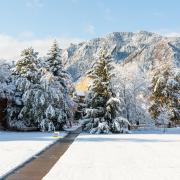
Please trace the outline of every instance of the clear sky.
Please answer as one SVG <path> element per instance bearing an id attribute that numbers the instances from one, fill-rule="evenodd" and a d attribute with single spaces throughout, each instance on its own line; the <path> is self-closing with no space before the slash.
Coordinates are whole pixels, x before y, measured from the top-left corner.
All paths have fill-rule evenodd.
<path id="1" fill-rule="evenodd" d="M 180 35 L 180 0 L 0 0 L 0 57 L 4 57 L 4 52 L 1 47 L 5 48 L 1 42 L 5 42 L 8 45 L 14 43 L 15 47 L 19 46 L 21 50 L 26 45 L 35 45 L 35 47 L 43 46 L 42 49 L 53 39 L 58 39 L 62 47 L 66 46 L 70 41 L 75 42 L 101 36 L 107 33 L 115 31 L 131 31 L 136 32 L 140 30 L 145 30 L 159 33 L 165 35 L 171 36 L 176 35 Z"/>

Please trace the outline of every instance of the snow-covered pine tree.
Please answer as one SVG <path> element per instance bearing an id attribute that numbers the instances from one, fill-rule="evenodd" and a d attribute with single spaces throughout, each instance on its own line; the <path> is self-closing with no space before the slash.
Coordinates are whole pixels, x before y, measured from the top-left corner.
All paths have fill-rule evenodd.
<path id="1" fill-rule="evenodd" d="M 42 76 L 40 80 L 41 91 L 39 91 L 39 95 L 37 95 L 37 105 L 37 109 L 39 106 L 39 112 L 43 111 L 42 112 L 39 116 L 41 117 L 41 122 L 40 120 L 39 126 L 42 131 L 49 130 L 47 131 L 57 130 L 61 130 L 63 126 L 63 125 L 66 121 L 67 117 L 66 111 L 64 110 L 68 109 L 66 99 L 63 99 L 66 97 L 64 93 L 63 88 L 57 77 L 55 76 L 50 72 L 43 68 L 42 72 Z"/>
<path id="2" fill-rule="evenodd" d="M 93 80 L 89 90 L 93 92 L 93 96 L 91 100 L 91 106 L 92 108 L 101 107 L 105 106 L 106 103 L 111 96 L 112 96 L 111 81 L 113 74 L 111 73 L 113 68 L 112 64 L 111 66 L 111 60 L 109 55 L 108 57 L 104 51 L 101 51 L 99 56 L 99 60 L 94 64 L 92 68 L 88 73 L 89 77 Z"/>
<path id="3" fill-rule="evenodd" d="M 152 82 L 152 88 L 151 86 L 152 92 L 150 97 L 151 103 L 151 107 L 150 105 L 149 111 L 153 119 L 157 120 L 163 110 L 164 113 L 164 107 L 166 107 L 169 119 L 164 121 L 170 121 L 176 124 L 180 122 L 180 72 L 179 68 L 175 68 L 168 66 L 166 66 L 156 71 L 153 77 Z"/>
<path id="4" fill-rule="evenodd" d="M 9 128 L 22 129 L 22 128 L 35 126 L 33 117 L 33 113 L 31 109 L 27 109 L 26 106 L 23 101 L 23 97 L 26 92 L 31 90 L 38 82 L 38 74 L 37 61 L 37 57 L 38 53 L 33 50 L 35 49 L 31 48 L 27 48 L 22 51 L 21 55 L 21 59 L 17 62 L 15 66 L 12 70 L 12 76 L 13 74 L 12 80 L 12 84 L 14 84 L 15 88 L 12 100 L 10 101 L 9 102 L 7 110 L 7 123 L 9 127 Z M 24 110 L 24 109 L 26 108 L 26 114 Z M 23 116 L 22 112 L 24 112 Z M 33 106 L 32 103 L 31 106 Z"/>
<path id="5" fill-rule="evenodd" d="M 115 96 L 112 91 L 111 84 L 111 80 L 113 76 L 112 71 L 113 67 L 111 64 L 111 60 L 110 56 L 107 55 L 105 51 L 101 51 L 99 56 L 99 60 L 95 63 L 90 71 L 89 70 L 88 76 L 92 79 L 92 83 L 89 88 L 89 93 L 87 97 L 87 103 L 88 107 L 86 110 L 86 114 L 85 118 L 83 122 L 83 130 L 87 131 L 91 133 L 101 133 L 118 132 L 122 132 L 123 130 L 124 125 L 126 126 L 130 123 L 124 118 L 119 116 L 119 111 L 120 111 L 119 107 L 120 103 L 118 99 Z"/>
<path id="6" fill-rule="evenodd" d="M 62 85 L 65 88 L 63 89 L 67 92 L 66 93 L 70 92 L 71 94 L 73 90 L 74 92 L 74 87 L 72 83 L 70 74 L 64 69 L 64 67 L 61 56 L 61 49 L 60 49 L 57 41 L 55 40 L 50 50 L 49 51 L 48 56 L 46 60 L 46 69 L 50 72 L 55 76 L 57 77 L 59 81 Z"/>
<path id="7" fill-rule="evenodd" d="M 64 68 L 64 66 L 61 57 L 61 50 L 58 45 L 57 41 L 54 41 L 54 42 L 48 54 L 48 56 L 46 60 L 46 68 L 53 78 L 56 85 L 59 92 L 59 96 L 61 93 L 61 97 L 59 100 L 59 104 L 57 109 L 57 105 L 54 104 L 54 105 L 58 111 L 58 108 L 61 112 L 58 117 L 58 121 L 57 122 L 65 123 L 67 119 L 72 119 L 73 114 L 72 116 L 73 111 L 71 107 L 71 101 L 70 95 L 73 94 L 74 88 L 73 84 L 71 80 L 71 76 L 69 74 Z M 61 113 L 61 117 L 60 115 Z"/>
<path id="8" fill-rule="evenodd" d="M 59 75 L 62 70 L 63 66 L 61 56 L 61 51 L 56 40 L 55 40 L 52 46 L 49 51 L 47 60 L 46 59 L 47 66 L 48 67 L 46 67 L 48 71 L 52 72 L 54 76 L 59 76 Z"/>
<path id="9" fill-rule="evenodd" d="M 0 62 L 0 99 L 8 99 L 8 96 L 10 96 L 12 92 L 13 88 L 14 87 L 10 86 L 11 72 L 10 70 L 11 66 L 9 63 L 5 62 L 1 63 L 3 62 Z"/>
<path id="10" fill-rule="evenodd" d="M 37 53 L 31 48 L 24 50 L 21 55 L 22 57 L 17 63 L 13 70 L 14 78 L 14 83 L 16 87 L 14 94 L 14 98 L 9 105 L 8 112 L 8 123 L 10 128 L 14 128 L 20 130 L 27 127 L 33 127 L 38 128 L 43 131 L 47 130 L 50 131 L 55 130 L 60 130 L 68 117 L 68 113 L 70 113 L 70 109 L 68 105 L 69 100 L 68 96 L 70 80 L 68 79 L 65 81 L 63 74 L 67 73 L 63 69 L 61 72 L 58 68 L 56 73 L 49 71 L 44 67 L 39 68 L 40 66 L 39 62 L 37 58 Z"/>
<path id="11" fill-rule="evenodd" d="M 21 56 L 22 58 L 18 61 L 17 62 L 15 68 L 13 72 L 14 75 L 16 75 L 16 79 L 18 77 L 26 78 L 29 81 L 33 83 L 35 83 L 37 78 L 37 57 L 38 53 L 33 50 L 35 49 L 31 48 L 27 48 L 22 51 Z"/>
<path id="12" fill-rule="evenodd" d="M 11 79 L 11 74 L 10 70 L 11 66 L 10 63 L 6 62 L 3 61 L 2 63 L 0 60 L 0 130 L 2 125 L 3 128 L 6 128 L 6 117 L 5 119 L 6 113 L 7 103 L 12 97 L 13 92 L 14 88 L 14 87 L 11 83 L 10 85 Z"/>

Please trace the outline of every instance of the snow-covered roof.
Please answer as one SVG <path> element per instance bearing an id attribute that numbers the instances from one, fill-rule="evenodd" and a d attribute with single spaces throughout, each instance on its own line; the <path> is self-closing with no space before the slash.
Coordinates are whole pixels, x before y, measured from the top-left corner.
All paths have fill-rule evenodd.
<path id="1" fill-rule="evenodd" d="M 77 91 L 76 94 L 78 96 L 85 96 L 85 92 L 79 91 Z"/>

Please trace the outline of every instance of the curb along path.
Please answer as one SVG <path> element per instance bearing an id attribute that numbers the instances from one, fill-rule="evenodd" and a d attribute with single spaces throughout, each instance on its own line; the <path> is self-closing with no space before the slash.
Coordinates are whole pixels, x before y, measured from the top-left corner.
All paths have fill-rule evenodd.
<path id="1" fill-rule="evenodd" d="M 81 131 L 81 128 L 78 128 L 77 130 L 70 132 L 69 133 L 65 138 L 61 139 L 46 150 L 34 159 L 18 169 L 13 172 L 7 176 L 4 180 L 41 180 L 49 171 L 53 166 L 59 159 L 69 147 L 73 142 L 76 137 L 78 136 Z"/>

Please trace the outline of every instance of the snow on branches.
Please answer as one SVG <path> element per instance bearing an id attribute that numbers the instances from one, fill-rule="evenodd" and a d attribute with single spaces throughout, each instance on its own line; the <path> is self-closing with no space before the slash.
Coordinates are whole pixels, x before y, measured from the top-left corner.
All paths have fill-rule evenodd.
<path id="1" fill-rule="evenodd" d="M 44 131 L 48 130 L 49 131 L 58 130 L 62 129 L 63 125 L 66 121 L 71 110 L 68 106 L 69 94 L 69 87 L 73 88 L 70 77 L 63 67 L 60 56 L 60 50 L 56 41 L 48 54 L 47 60 L 43 64 L 37 57 L 38 53 L 34 51 L 34 49 L 30 48 L 23 50 L 21 55 L 21 59 L 17 61 L 16 66 L 12 69 L 13 75 L 13 79 L 12 84 L 16 85 L 13 98 L 11 102 L 9 102 L 7 110 L 7 122 L 10 128 L 18 129 L 20 130 L 26 127 L 34 127 Z"/>

